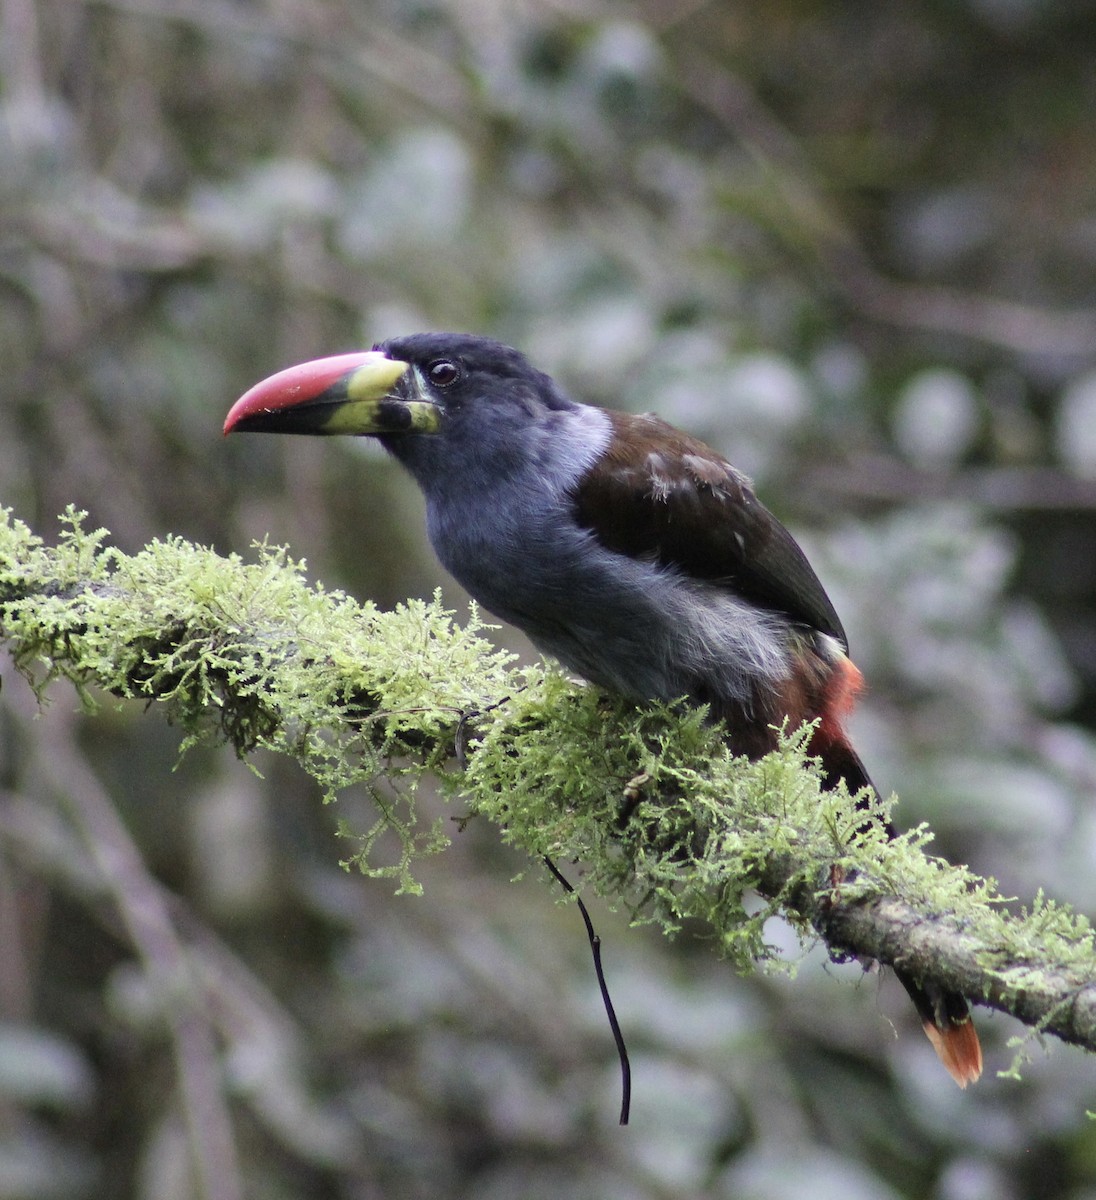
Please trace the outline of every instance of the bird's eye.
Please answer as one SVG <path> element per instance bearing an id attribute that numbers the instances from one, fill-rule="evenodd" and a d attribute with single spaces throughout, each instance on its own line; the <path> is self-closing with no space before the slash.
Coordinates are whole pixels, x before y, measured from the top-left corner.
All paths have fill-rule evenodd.
<path id="1" fill-rule="evenodd" d="M 457 382 L 461 375 L 460 366 L 452 360 L 440 359 L 430 363 L 427 368 L 427 374 L 431 383 L 438 387 L 447 387 Z"/>

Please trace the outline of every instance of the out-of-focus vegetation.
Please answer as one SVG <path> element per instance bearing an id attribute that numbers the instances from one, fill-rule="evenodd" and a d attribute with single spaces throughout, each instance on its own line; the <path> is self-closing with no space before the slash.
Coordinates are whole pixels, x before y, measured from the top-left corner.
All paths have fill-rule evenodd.
<path id="1" fill-rule="evenodd" d="M 42 533 L 74 502 L 129 550 L 170 531 L 232 551 L 268 534 L 308 559 L 314 577 L 388 604 L 444 584 L 424 545 L 414 489 L 366 446 L 219 436 L 224 410 L 254 380 L 287 363 L 424 327 L 475 329 L 510 340 L 588 400 L 660 412 L 720 446 L 803 539 L 842 615 L 872 688 L 855 731 L 875 777 L 902 795 L 901 823 L 931 820 L 941 852 L 1000 878 L 1005 892 L 1049 894 L 1096 909 L 1096 207 L 1096 21 L 1091 3 L 993 0 L 929 3 L 465 3 L 2 0 L 0 7 L 0 500 Z M 576 916 L 533 878 L 509 882 L 526 864 L 473 822 L 423 876 L 417 900 L 341 872 L 334 814 L 288 764 L 261 758 L 262 780 L 230 756 L 197 749 L 176 766 L 178 733 L 130 705 L 87 720 L 62 689 L 41 717 L 27 687 L 4 666 L 0 738 L 0 1197 L 646 1197 L 685 1196 L 1089 1200 L 1096 1186 L 1095 1065 L 1078 1052 L 1035 1045 L 1022 1082 L 996 1079 L 1015 1026 L 984 1018 L 988 1077 L 963 1095 L 944 1077 L 892 984 L 808 954 L 795 979 L 739 980 L 698 941 L 662 942 L 595 913 L 636 1072 L 632 1129 L 616 1129 L 615 1065 Z M 347 793 L 340 817 L 368 828 L 369 798 Z M 201 997 L 179 983 L 184 961 L 202 975 Z M 187 1153 L 197 1121 L 204 1157 Z"/>

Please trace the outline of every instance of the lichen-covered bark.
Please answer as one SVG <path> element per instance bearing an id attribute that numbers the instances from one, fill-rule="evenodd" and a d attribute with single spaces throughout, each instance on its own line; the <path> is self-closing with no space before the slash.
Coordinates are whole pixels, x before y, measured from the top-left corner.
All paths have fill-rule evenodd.
<path id="1" fill-rule="evenodd" d="M 171 538 L 130 557 L 103 546 L 105 534 L 85 532 L 75 514 L 59 546 L 48 547 L 5 512 L 0 520 L 0 636 L 22 671 L 39 690 L 56 678 L 69 679 L 93 705 L 95 689 L 162 705 L 188 739 L 220 738 L 244 755 L 259 745 L 294 756 L 329 795 L 388 776 L 396 790 L 376 793 L 378 817 L 373 828 L 359 831 L 358 865 L 414 890 L 414 861 L 447 843 L 440 827 L 422 828 L 415 811 L 415 785 L 430 774 L 467 809 L 496 820 L 504 836 L 535 856 L 551 855 L 579 862 L 587 886 L 672 932 L 685 920 L 705 922 L 740 969 L 768 958 L 763 921 L 779 910 L 807 937 L 820 936 L 834 953 L 891 963 L 1078 1045 L 1096 1049 L 1096 958 L 1087 920 L 1038 896 L 1026 911 L 1011 914 L 987 882 L 926 855 L 924 830 L 892 840 L 847 795 L 823 792 L 803 750 L 803 731 L 789 731 L 778 752 L 754 764 L 735 759 L 701 714 L 660 706 L 637 709 L 543 669 L 519 670 L 484 637 L 476 615 L 462 627 L 438 603 L 412 602 L 388 614 L 308 583 L 282 552 L 261 547 L 251 564 Z M 374 868 L 369 851 L 382 832 L 395 832 L 404 850 L 398 864 Z M 771 903 L 759 913 L 749 898 L 758 892 Z"/>

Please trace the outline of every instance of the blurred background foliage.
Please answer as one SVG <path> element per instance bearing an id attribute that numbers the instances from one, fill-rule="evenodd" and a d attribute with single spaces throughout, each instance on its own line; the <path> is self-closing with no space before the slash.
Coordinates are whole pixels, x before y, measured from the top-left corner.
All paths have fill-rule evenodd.
<path id="1" fill-rule="evenodd" d="M 417 494 L 368 444 L 219 438 L 222 416 L 240 391 L 280 366 L 422 328 L 472 329 L 510 340 L 586 399 L 663 414 L 722 448 L 803 540 L 841 612 L 871 687 L 855 732 L 875 777 L 901 794 L 900 822 L 931 821 L 941 852 L 996 876 L 1021 899 L 1037 890 L 1096 910 L 1096 66 L 1096 6 L 1086 0 L 772 0 L 553 0 L 0 0 L 0 500 L 47 537 L 72 501 L 130 551 L 168 531 L 238 552 L 266 533 L 308 558 L 313 576 L 386 604 L 442 586 L 462 606 L 425 548 Z M 61 690 L 43 715 L 7 664 L 0 706 L 0 1198 L 466 1197 L 1008 1200 L 1096 1198 L 1096 1066 L 1076 1051 L 1033 1043 L 1023 1082 L 1000 1079 L 1017 1026 L 982 1016 L 988 1077 L 964 1095 L 941 1072 L 891 981 L 787 947 L 799 977 L 741 980 L 688 936 L 671 945 L 598 911 L 611 981 L 636 1065 L 633 1126 L 616 1128 L 616 1069 L 577 917 L 475 822 L 424 873 L 420 900 L 341 872 L 333 815 L 288 764 L 263 759 L 261 780 L 227 754 L 195 750 L 176 767 L 177 736 L 153 715 L 108 705 L 89 720 Z"/>

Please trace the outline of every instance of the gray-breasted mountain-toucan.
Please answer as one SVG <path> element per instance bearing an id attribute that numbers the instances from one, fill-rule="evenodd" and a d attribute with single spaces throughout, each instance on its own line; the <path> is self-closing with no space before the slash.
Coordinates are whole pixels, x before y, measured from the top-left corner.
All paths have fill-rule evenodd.
<path id="1" fill-rule="evenodd" d="M 725 724 L 733 751 L 756 758 L 775 747 L 774 727 L 818 720 L 810 745 L 830 787 L 843 779 L 851 793 L 872 784 L 843 727 L 862 684 L 838 616 L 803 552 L 782 524 L 758 501 L 748 480 L 710 447 L 653 416 L 610 411 L 577 403 L 517 351 L 485 337 L 430 332 L 391 339 L 365 352 L 326 358 L 289 368 L 256 385 L 231 408 L 224 432 L 371 435 L 411 473 L 425 495 L 429 538 L 442 564 L 485 609 L 522 629 L 537 646 L 592 683 L 635 700 L 691 698 Z M 980 1045 L 964 998 L 897 971 L 942 1062 L 961 1087 L 977 1079 L 983 1069 Z"/>

